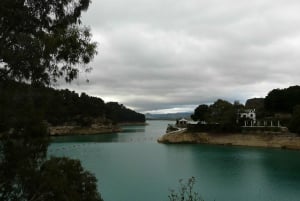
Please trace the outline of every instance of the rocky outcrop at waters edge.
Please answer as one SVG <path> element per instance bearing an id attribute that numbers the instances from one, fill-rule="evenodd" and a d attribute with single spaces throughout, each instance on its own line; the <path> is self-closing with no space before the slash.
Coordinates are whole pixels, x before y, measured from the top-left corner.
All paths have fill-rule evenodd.
<path id="1" fill-rule="evenodd" d="M 87 127 L 73 126 L 69 126 L 65 125 L 67 126 L 55 126 L 49 127 L 49 132 L 51 136 L 71 135 L 85 135 L 98 134 L 102 134 L 113 133 L 121 131 L 121 129 L 117 126 L 111 126 L 113 125 L 107 126 L 95 126 Z"/>
<path id="2" fill-rule="evenodd" d="M 100 122 L 97 122 L 88 127 L 83 127 L 76 125 L 72 124 L 59 126 L 49 126 L 49 132 L 51 136 L 73 135 L 86 135 L 101 134 L 105 134 L 114 133 L 122 131 L 121 126 L 132 125 L 147 125 L 147 123 L 145 122 L 126 122 L 115 124 L 110 123 L 108 124 L 104 124 Z"/>
<path id="3" fill-rule="evenodd" d="M 267 147 L 276 148 L 291 149 L 295 149 L 300 150 L 300 137 L 296 136 L 293 134 L 270 134 L 266 133 L 258 134 L 244 134 L 240 133 L 238 134 L 222 134 L 200 133 L 182 133 L 180 134 L 166 134 L 159 138 L 158 141 L 160 143 L 172 144 L 187 143 L 209 144 L 224 145 L 248 146 L 255 147 Z"/>

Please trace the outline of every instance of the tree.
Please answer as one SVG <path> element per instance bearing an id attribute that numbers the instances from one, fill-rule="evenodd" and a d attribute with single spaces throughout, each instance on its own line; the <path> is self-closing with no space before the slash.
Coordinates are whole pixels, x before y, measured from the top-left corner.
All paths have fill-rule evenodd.
<path id="1" fill-rule="evenodd" d="M 205 104 L 203 104 L 199 105 L 194 111 L 194 114 L 191 115 L 191 118 L 195 121 L 206 121 L 208 120 L 209 110 L 209 106 Z"/>
<path id="2" fill-rule="evenodd" d="M 235 100 L 233 104 L 234 109 L 239 110 L 243 109 L 246 107 L 237 100 Z"/>
<path id="3" fill-rule="evenodd" d="M 290 86 L 290 87 L 283 89 L 275 89 L 269 92 L 265 99 L 264 103 L 265 105 L 266 110 L 276 113 L 276 112 L 283 113 L 292 113 L 295 106 L 299 104 L 300 100 L 300 86 Z"/>
<path id="4" fill-rule="evenodd" d="M 248 99 L 245 104 L 245 108 L 251 109 L 255 109 L 256 113 L 256 117 L 259 118 L 264 118 L 266 115 L 266 113 L 264 105 L 264 100 L 265 102 L 264 98 L 251 98 L 253 99 Z"/>
<path id="5" fill-rule="evenodd" d="M 235 122 L 236 118 L 236 112 L 234 109 L 233 105 L 229 102 L 224 100 L 219 99 L 210 106 L 210 119 L 213 123 L 214 122 L 222 124 L 231 123 Z"/>
<path id="6" fill-rule="evenodd" d="M 106 116 L 110 119 L 115 123 L 126 122 L 145 122 L 145 115 L 138 113 L 132 110 L 127 108 L 123 105 L 116 102 L 108 102 L 106 105 Z"/>
<path id="7" fill-rule="evenodd" d="M 0 84 L 4 84 L 4 91 L 0 91 L 1 95 L 4 94 L 3 103 L 10 104 L 12 111 L 6 109 L 0 110 L 0 120 L 5 118 L 5 125 L 0 124 L 0 200 L 15 201 L 61 200 L 102 201 L 101 195 L 96 191 L 96 180 L 94 176 L 83 170 L 79 162 L 63 158 L 56 158 L 47 160 L 46 156 L 49 139 L 44 119 L 44 106 L 39 103 L 39 98 L 35 92 L 39 91 L 34 89 L 38 86 L 48 85 L 52 82 L 56 82 L 58 78 L 63 77 L 69 82 L 76 78 L 79 72 L 79 65 L 86 71 L 91 70 L 87 65 L 96 53 L 96 43 L 91 42 L 91 34 L 89 29 L 81 24 L 81 13 L 89 7 L 90 0 L 49 0 L 45 1 L 35 0 L 0 0 Z M 22 91 L 22 96 L 11 90 L 10 81 L 30 83 L 33 87 Z M 60 184 L 60 190 L 55 184 Z"/>
<path id="8" fill-rule="evenodd" d="M 82 65 L 86 71 L 91 69 L 86 66 L 96 53 L 96 43 L 91 42 L 91 35 L 89 29 L 81 24 L 81 13 L 89 7 L 90 0 L 77 0 L 73 1 L 67 0 L 50 0 L 46 1 L 32 0 L 1 0 L 0 6 L 0 80 L 7 79 L 30 82 L 36 84 L 50 84 L 51 81 L 56 81 L 58 77 L 63 77 L 69 82 L 76 78 L 79 72 L 78 65 Z"/>
<path id="9" fill-rule="evenodd" d="M 285 98 L 282 90 L 278 89 L 273 89 L 275 90 L 270 91 L 266 97 L 264 103 L 266 109 L 271 112 L 283 112 L 287 110 L 286 106 L 284 105 L 285 103 Z"/>
<path id="10" fill-rule="evenodd" d="M 238 109 L 243 108 L 243 105 L 242 105 L 237 102 L 234 105 L 227 101 L 219 99 L 209 106 L 205 105 L 200 105 L 196 108 L 194 113 L 191 117 L 195 120 L 205 121 L 209 123 L 207 124 L 200 124 L 189 129 L 201 131 L 218 132 L 234 132 L 239 131 L 240 127 L 238 126 L 236 122 Z"/>
<path id="11" fill-rule="evenodd" d="M 293 111 L 292 117 L 289 124 L 289 127 L 288 127 L 290 131 L 296 133 L 300 134 L 300 105 L 299 105 L 295 106 L 295 107 Z"/>
<path id="12" fill-rule="evenodd" d="M 80 162 L 81 161 L 69 159 L 65 157 L 61 158 L 53 157 L 42 165 L 40 169 L 40 174 L 38 180 L 39 180 L 38 184 L 35 188 L 35 192 L 33 195 L 40 198 L 40 200 L 47 201 L 65 201 L 69 200 L 76 201 L 103 201 L 100 194 L 97 192 L 96 179 L 90 172 L 84 170 Z"/>
<path id="13" fill-rule="evenodd" d="M 1 148 L 0 167 L 0 200 L 6 200 L 10 201 L 17 200 L 31 200 L 30 198 L 31 186 L 36 183 L 35 179 L 39 173 L 38 168 L 46 159 L 47 150 L 49 139 L 47 136 L 47 131 L 46 126 L 42 121 L 41 116 L 38 115 L 29 102 L 24 108 L 19 108 L 15 110 L 15 118 L 10 125 L 13 129 L 8 133 L 2 135 L 0 141 Z"/>
<path id="14" fill-rule="evenodd" d="M 190 177 L 185 183 L 182 179 L 178 181 L 180 185 L 178 191 L 172 190 L 171 191 L 169 196 L 168 197 L 170 201 L 203 201 L 203 199 L 199 196 L 197 192 L 194 191 L 194 185 L 196 181 L 194 177 Z"/>

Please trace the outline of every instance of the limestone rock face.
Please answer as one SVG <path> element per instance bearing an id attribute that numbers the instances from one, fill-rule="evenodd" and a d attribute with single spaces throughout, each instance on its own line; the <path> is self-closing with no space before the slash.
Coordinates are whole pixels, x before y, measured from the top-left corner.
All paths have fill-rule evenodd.
<path id="1" fill-rule="evenodd" d="M 54 126 L 48 125 L 50 135 L 54 136 L 65 135 L 83 135 L 100 134 L 113 133 L 121 131 L 120 127 L 114 124 L 109 120 L 105 118 L 95 118 L 88 121 L 92 122 L 87 126 L 81 126 L 77 123 L 73 122 L 65 123 L 62 125 Z"/>
<path id="2" fill-rule="evenodd" d="M 215 144 L 220 145 L 231 145 L 242 146 L 263 147 L 267 147 L 289 149 L 295 149 L 300 150 L 300 137 L 296 136 L 292 134 L 256 134 L 258 133 L 252 134 L 222 134 L 200 133 L 183 133 L 179 134 L 166 134 L 161 137 L 157 140 L 160 143 L 172 144 L 189 143 Z"/>

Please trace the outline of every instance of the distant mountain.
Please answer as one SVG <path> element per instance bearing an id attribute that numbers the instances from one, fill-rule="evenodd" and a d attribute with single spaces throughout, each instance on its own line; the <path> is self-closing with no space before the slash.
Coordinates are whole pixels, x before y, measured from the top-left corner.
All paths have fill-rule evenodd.
<path id="1" fill-rule="evenodd" d="M 156 114 L 146 113 L 145 116 L 147 120 L 174 120 L 182 118 L 190 119 L 190 117 L 192 113 L 193 112 L 183 112 L 181 113 L 174 113 L 160 114 Z"/>

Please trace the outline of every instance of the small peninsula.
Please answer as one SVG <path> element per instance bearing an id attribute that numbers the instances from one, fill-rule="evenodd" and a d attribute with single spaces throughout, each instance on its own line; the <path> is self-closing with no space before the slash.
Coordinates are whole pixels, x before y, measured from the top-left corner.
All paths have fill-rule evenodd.
<path id="1" fill-rule="evenodd" d="M 300 137 L 293 134 L 278 135 L 274 134 L 265 134 L 249 133 L 245 134 L 241 133 L 230 134 L 202 133 L 191 133 L 185 132 L 187 133 L 171 134 L 166 134 L 159 138 L 158 141 L 159 143 L 172 144 L 211 144 L 220 145 L 239 146 L 262 147 L 272 148 L 293 149 L 300 150 Z"/>
<path id="2" fill-rule="evenodd" d="M 249 146 L 256 147 L 265 147 L 300 150 L 300 86 L 292 86 L 284 89 L 275 89 L 269 92 L 265 98 L 256 98 L 248 99 L 244 105 L 236 101 L 233 104 L 225 100 L 219 99 L 210 105 L 202 104 L 197 107 L 191 117 L 195 121 L 191 122 L 185 119 L 178 119 L 175 125 L 169 125 L 166 134 L 156 140 L 160 143 L 194 143 L 224 145 Z"/>

